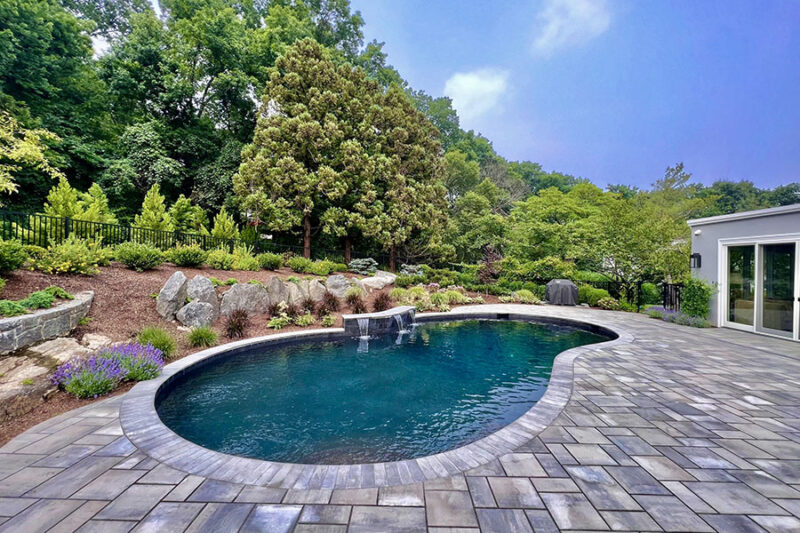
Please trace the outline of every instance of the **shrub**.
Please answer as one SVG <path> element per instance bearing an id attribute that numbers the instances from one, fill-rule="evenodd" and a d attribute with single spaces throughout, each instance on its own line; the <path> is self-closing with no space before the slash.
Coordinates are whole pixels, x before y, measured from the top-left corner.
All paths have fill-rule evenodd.
<path id="1" fill-rule="evenodd" d="M 362 258 L 360 259 L 355 259 L 351 260 L 348 268 L 350 272 L 363 275 L 371 275 L 377 270 L 378 264 L 374 259 L 370 258 Z"/>
<path id="2" fill-rule="evenodd" d="M 302 300 L 301 305 L 302 309 L 308 312 L 313 312 L 316 308 L 316 302 L 313 298 L 309 297 L 306 297 Z"/>
<path id="3" fill-rule="evenodd" d="M 710 310 L 710 300 L 714 292 L 714 287 L 702 280 L 695 278 L 691 278 L 686 280 L 681 291 L 681 312 L 689 316 L 705 319 L 708 317 Z"/>
<path id="4" fill-rule="evenodd" d="M 362 291 L 358 286 L 354 286 L 347 289 L 344 296 L 345 302 L 348 305 L 352 307 L 354 303 L 360 300 L 363 300 Z"/>
<path id="5" fill-rule="evenodd" d="M 136 342 L 125 344 L 117 345 L 102 349 L 98 352 L 97 357 L 116 359 L 120 364 L 121 368 L 125 371 L 125 375 L 123 379 L 133 381 L 141 381 L 155 378 L 159 375 L 164 364 L 162 352 L 158 349 L 149 344 L 144 346 Z"/>
<path id="6" fill-rule="evenodd" d="M 244 336 L 250 324 L 250 319 L 246 310 L 242 309 L 237 309 L 232 311 L 225 321 L 225 333 L 228 338 L 240 338 Z"/>
<path id="7" fill-rule="evenodd" d="M 219 286 L 224 285 L 223 281 L 218 279 L 218 278 L 211 276 L 209 279 L 214 287 L 218 287 Z"/>
<path id="8" fill-rule="evenodd" d="M 260 269 L 260 264 L 256 257 L 253 256 L 252 247 L 244 245 L 239 245 L 234 248 L 232 255 L 233 257 L 233 262 L 231 268 L 234 270 L 239 270 L 256 271 Z"/>
<path id="9" fill-rule="evenodd" d="M 46 290 L 33 292 L 26 298 L 20 301 L 20 305 L 30 309 L 46 309 L 50 308 L 55 300 L 55 298 L 51 293 Z"/>
<path id="10" fill-rule="evenodd" d="M 233 255 L 223 248 L 218 248 L 208 253 L 206 261 L 209 266 L 214 269 L 225 270 L 231 270 L 234 264 L 235 258 Z"/>
<path id="11" fill-rule="evenodd" d="M 234 285 L 238 283 L 238 280 L 235 278 L 230 277 L 232 278 L 228 278 L 222 283 L 226 286 L 230 286 Z"/>
<path id="12" fill-rule="evenodd" d="M 408 297 L 408 290 L 404 288 L 398 287 L 392 289 L 390 293 L 390 297 L 395 301 L 401 302 L 406 300 Z"/>
<path id="13" fill-rule="evenodd" d="M 294 271 L 300 273 L 310 273 L 313 266 L 313 261 L 304 257 L 300 256 L 292 256 L 286 263 L 287 266 Z"/>
<path id="14" fill-rule="evenodd" d="M 423 271 L 421 266 L 419 265 L 401 264 L 399 275 L 410 276 L 416 276 L 423 275 Z"/>
<path id="15" fill-rule="evenodd" d="M 298 305 L 294 303 L 288 303 L 285 307 L 285 314 L 287 314 L 290 318 L 294 318 L 298 316 L 300 313 L 300 309 Z"/>
<path id="16" fill-rule="evenodd" d="M 336 265 L 334 262 L 326 260 L 317 261 L 312 264 L 309 273 L 319 276 L 326 276 L 333 272 Z"/>
<path id="17" fill-rule="evenodd" d="M 642 283 L 641 288 L 641 294 L 640 305 L 651 305 L 660 303 L 662 301 L 661 292 L 656 284 L 652 283 Z"/>
<path id="18" fill-rule="evenodd" d="M 372 307 L 374 312 L 378 312 L 386 310 L 392 307 L 392 298 L 388 293 L 384 292 L 379 292 L 375 297 L 373 301 Z"/>
<path id="19" fill-rule="evenodd" d="M 132 242 L 127 242 L 118 245 L 115 250 L 115 258 L 127 266 L 139 272 L 152 269 L 163 263 L 164 259 L 164 253 L 159 249 L 149 245 Z"/>
<path id="20" fill-rule="evenodd" d="M 285 308 L 286 303 L 282 301 L 278 302 L 272 303 L 268 305 L 268 315 L 271 317 L 277 316 L 283 312 Z"/>
<path id="21" fill-rule="evenodd" d="M 217 335 L 215 331 L 207 326 L 193 328 L 188 334 L 187 337 L 188 342 L 191 347 L 209 347 L 215 345 L 217 342 Z"/>
<path id="22" fill-rule="evenodd" d="M 57 286 L 49 286 L 43 290 L 48 293 L 54 297 L 54 298 L 71 300 L 75 297 L 62 288 Z"/>
<path id="23" fill-rule="evenodd" d="M 362 314 L 367 312 L 367 308 L 365 303 L 362 297 L 358 295 L 357 299 L 352 301 L 351 305 L 351 309 L 353 314 Z"/>
<path id="24" fill-rule="evenodd" d="M 449 305 L 449 300 L 446 294 L 437 292 L 430 294 L 430 301 L 432 305 L 438 308 L 442 305 Z"/>
<path id="25" fill-rule="evenodd" d="M 276 270 L 280 269 L 283 265 L 283 258 L 280 254 L 270 253 L 263 253 L 256 256 L 260 266 L 265 269 L 270 270 Z"/>
<path id="26" fill-rule="evenodd" d="M 0 240 L 0 273 L 7 273 L 22 267 L 28 257 L 22 244 L 16 240 Z"/>
<path id="27" fill-rule="evenodd" d="M 348 271 L 348 265 L 344 263 L 340 263 L 336 262 L 333 266 L 333 272 L 338 272 L 343 273 Z"/>
<path id="28" fill-rule="evenodd" d="M 419 286 L 415 286 L 408 289 L 407 293 L 410 300 L 415 301 L 423 298 L 427 296 L 427 293 L 424 287 Z"/>
<path id="29" fill-rule="evenodd" d="M 79 398 L 91 398 L 106 394 L 115 389 L 127 373 L 117 358 L 94 355 L 84 361 L 77 358 L 73 359 L 59 366 L 51 379 L 52 383 L 62 388 L 71 394 Z"/>
<path id="30" fill-rule="evenodd" d="M 424 275 L 401 275 L 396 276 L 395 285 L 401 288 L 405 288 L 427 282 L 427 277 Z"/>
<path id="31" fill-rule="evenodd" d="M 0 300 L 0 315 L 7 317 L 11 317 L 26 314 L 27 312 L 26 308 L 22 305 L 16 301 L 4 300 Z"/>
<path id="32" fill-rule="evenodd" d="M 99 271 L 98 266 L 107 266 L 113 254 L 110 250 L 102 248 L 100 240 L 86 241 L 71 234 L 68 238 L 57 244 L 49 246 L 43 255 L 37 258 L 31 257 L 30 266 L 34 269 L 49 274 L 71 274 L 94 275 Z"/>
<path id="33" fill-rule="evenodd" d="M 524 304 L 537 304 L 541 301 L 530 291 L 525 289 L 521 289 L 513 293 L 512 296 L 514 296 L 516 300 Z"/>
<path id="34" fill-rule="evenodd" d="M 143 345 L 149 344 L 160 351 L 165 358 L 170 358 L 176 350 L 177 344 L 173 336 L 163 328 L 157 327 L 144 327 L 139 333 L 136 338 L 137 342 Z"/>
<path id="35" fill-rule="evenodd" d="M 7 282 L 8 281 L 0 277 L 0 293 L 5 287 Z"/>
<path id="36" fill-rule="evenodd" d="M 304 327 L 308 326 L 314 323 L 315 319 L 309 311 L 305 313 L 300 315 L 294 318 L 294 323 L 299 326 Z"/>
<path id="37" fill-rule="evenodd" d="M 609 310 L 620 310 L 620 305 L 619 301 L 613 298 L 609 297 L 604 297 L 597 302 L 597 306 L 602 309 Z"/>
<path id="38" fill-rule="evenodd" d="M 319 317 L 337 312 L 341 306 L 341 301 L 336 295 L 329 291 L 326 291 L 323 296 L 322 301 L 318 304 L 317 311 Z"/>
<path id="39" fill-rule="evenodd" d="M 467 296 L 457 290 L 449 290 L 445 292 L 449 304 L 461 304 L 468 303 L 469 299 Z"/>
<path id="40" fill-rule="evenodd" d="M 299 284 L 301 281 L 299 277 L 291 275 L 286 278 L 286 281 L 289 282 L 297 284 Z"/>
<path id="41" fill-rule="evenodd" d="M 266 326 L 272 329 L 279 330 L 292 324 L 292 319 L 285 313 L 283 313 L 270 319 L 270 320 Z"/>
<path id="42" fill-rule="evenodd" d="M 496 280 L 500 273 L 500 269 L 499 262 L 502 261 L 502 257 L 495 249 L 492 245 L 487 245 L 484 251 L 484 255 L 477 273 L 478 278 L 482 284 L 491 284 Z"/>
<path id="43" fill-rule="evenodd" d="M 325 314 L 321 319 L 321 325 L 324 327 L 332 327 L 335 323 L 336 320 L 334 316 L 330 314 Z"/>
<path id="44" fill-rule="evenodd" d="M 431 269 L 427 275 L 427 282 L 437 283 L 443 287 L 458 284 L 458 273 L 454 271 L 446 269 Z"/>
<path id="45" fill-rule="evenodd" d="M 596 288 L 590 285 L 581 285 L 578 289 L 578 299 L 579 303 L 585 303 L 592 307 L 597 307 L 600 300 L 611 298 L 607 290 Z"/>
<path id="46" fill-rule="evenodd" d="M 205 263 L 208 255 L 209 254 L 198 245 L 179 245 L 167 251 L 166 254 L 167 260 L 178 266 L 185 267 L 198 267 Z"/>

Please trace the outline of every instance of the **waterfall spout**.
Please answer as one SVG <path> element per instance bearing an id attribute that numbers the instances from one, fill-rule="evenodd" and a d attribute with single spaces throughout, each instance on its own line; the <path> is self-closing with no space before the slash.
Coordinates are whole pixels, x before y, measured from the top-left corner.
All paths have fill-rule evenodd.
<path id="1" fill-rule="evenodd" d="M 405 325 L 404 320 L 404 315 L 400 314 L 398 314 L 393 316 L 398 328 L 398 332 L 401 334 L 407 334 L 408 330 Z"/>
<path id="2" fill-rule="evenodd" d="M 369 318 L 358 318 L 357 321 L 359 329 L 360 339 L 369 339 Z"/>

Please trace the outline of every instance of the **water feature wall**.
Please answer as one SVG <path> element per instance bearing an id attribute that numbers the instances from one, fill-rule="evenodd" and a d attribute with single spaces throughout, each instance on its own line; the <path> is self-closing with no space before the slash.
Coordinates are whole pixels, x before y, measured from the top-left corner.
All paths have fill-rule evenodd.
<path id="1" fill-rule="evenodd" d="M 344 327 L 345 331 L 349 334 L 356 337 L 364 337 L 389 333 L 395 333 L 408 331 L 414 322 L 415 312 L 415 308 L 411 306 L 400 306 L 381 312 L 360 314 L 356 315 L 343 315 Z"/>

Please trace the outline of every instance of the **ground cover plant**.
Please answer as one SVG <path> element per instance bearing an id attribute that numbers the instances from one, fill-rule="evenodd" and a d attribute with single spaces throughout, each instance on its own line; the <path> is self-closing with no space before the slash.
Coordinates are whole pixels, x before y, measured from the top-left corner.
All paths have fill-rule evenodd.
<path id="1" fill-rule="evenodd" d="M 187 341 L 191 347 L 209 347 L 214 346 L 217 342 L 217 335 L 214 330 L 207 326 L 202 326 L 193 328 L 191 330 L 187 335 Z"/>
<path id="2" fill-rule="evenodd" d="M 143 345 L 151 345 L 162 353 L 163 357 L 168 359 L 174 354 L 177 348 L 177 344 L 175 338 L 165 329 L 160 327 L 150 326 L 142 329 L 136 337 L 137 341 Z"/>
<path id="3" fill-rule="evenodd" d="M 37 309 L 46 309 L 50 308 L 56 299 L 72 300 L 74 297 L 62 288 L 55 286 L 50 286 L 45 289 L 31 293 L 29 296 L 21 300 L 12 301 L 10 300 L 0 300 L 0 316 L 11 317 L 26 314 Z"/>
<path id="4" fill-rule="evenodd" d="M 242 309 L 234 309 L 226 319 L 224 325 L 225 334 L 229 338 L 239 338 L 244 337 L 250 324 L 250 318 L 246 310 Z"/>

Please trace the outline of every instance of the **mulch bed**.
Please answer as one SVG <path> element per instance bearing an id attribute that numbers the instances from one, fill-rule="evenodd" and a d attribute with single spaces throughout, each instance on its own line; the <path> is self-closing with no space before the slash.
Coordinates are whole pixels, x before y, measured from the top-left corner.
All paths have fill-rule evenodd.
<path id="1" fill-rule="evenodd" d="M 110 337 L 114 342 L 130 341 L 144 326 L 159 326 L 171 332 L 178 342 L 178 349 L 170 362 L 203 349 L 187 346 L 186 332 L 179 329 L 180 324 L 162 319 L 156 311 L 154 295 L 158 293 L 166 281 L 175 271 L 180 270 L 190 279 L 199 274 L 224 280 L 234 278 L 241 282 L 256 280 L 265 284 L 275 275 L 285 278 L 292 276 L 305 277 L 287 269 L 276 271 L 224 271 L 207 268 L 187 268 L 164 264 L 153 270 L 136 272 L 114 262 L 111 266 L 101 268 L 99 274 L 92 276 L 68 275 L 48 275 L 38 272 L 19 270 L 6 275 L 7 283 L 0 297 L 13 300 L 25 298 L 32 292 L 55 284 L 72 293 L 90 289 L 96 294 L 89 314 L 90 321 L 73 332 L 72 336 L 79 340 L 87 333 L 95 333 Z M 0 424 L 0 446 L 41 421 L 98 400 L 81 400 L 59 391 L 27 414 Z M 268 315 L 252 315 L 246 338 L 273 334 L 278 332 L 267 327 Z M 211 326 L 219 335 L 219 343 L 229 342 L 223 334 L 223 320 L 219 320 Z M 336 317 L 336 327 L 342 326 L 341 314 L 350 312 L 344 305 Z M 372 302 L 379 291 L 375 291 L 365 298 L 368 309 L 372 310 Z M 126 384 L 115 391 L 114 395 L 126 392 L 133 384 Z M 279 331 L 284 332 L 305 329 L 297 326 L 289 326 Z M 483 295 L 487 303 L 496 303 L 497 297 Z M 218 290 L 222 293 L 229 288 L 222 286 Z M 318 322 L 309 328 L 321 327 Z M 344 274 L 349 277 L 358 277 L 351 274 Z"/>

